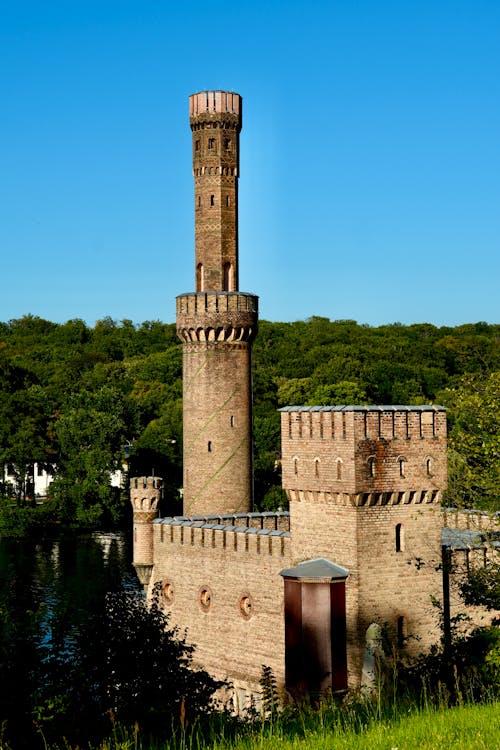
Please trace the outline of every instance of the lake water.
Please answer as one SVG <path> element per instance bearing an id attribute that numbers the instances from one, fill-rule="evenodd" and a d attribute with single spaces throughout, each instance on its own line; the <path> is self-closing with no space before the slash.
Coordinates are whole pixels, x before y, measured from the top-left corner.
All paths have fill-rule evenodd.
<path id="1" fill-rule="evenodd" d="M 5 539 L 0 541 L 0 746 L 3 746 L 4 731 L 12 747 L 31 750 L 44 746 L 33 722 L 37 712 L 39 691 L 45 680 L 47 656 L 51 653 L 57 656 L 56 665 L 69 654 L 78 634 L 88 637 L 89 629 L 84 626 L 93 614 L 102 614 L 106 593 L 125 589 L 137 591 L 142 590 L 131 563 L 132 555 L 130 534 L 118 533 L 63 534 L 56 538 L 30 539 Z M 51 714 L 51 705 L 42 702 L 44 720 Z M 63 686 L 67 675 L 62 665 L 60 674 Z"/>
<path id="2" fill-rule="evenodd" d="M 39 612 L 39 628 L 45 629 L 44 640 L 50 642 L 52 623 L 57 620 L 58 626 L 70 633 L 93 612 L 101 608 L 106 592 L 125 588 L 139 591 L 141 588 L 131 563 L 132 555 L 130 533 L 93 533 L 79 535 L 74 534 L 42 539 L 0 539 L 0 611 L 21 629 L 26 622 L 26 628 L 31 626 L 25 612 Z"/>

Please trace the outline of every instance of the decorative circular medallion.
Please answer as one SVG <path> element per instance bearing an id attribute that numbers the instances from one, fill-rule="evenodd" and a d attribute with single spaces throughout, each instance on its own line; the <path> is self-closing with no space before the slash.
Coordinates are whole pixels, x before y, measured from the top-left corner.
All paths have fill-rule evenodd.
<path id="1" fill-rule="evenodd" d="M 175 597 L 173 584 L 167 580 L 162 582 L 161 589 L 161 599 L 163 603 L 168 606 L 172 605 Z"/>
<path id="2" fill-rule="evenodd" d="M 209 610 L 212 604 L 213 596 L 211 589 L 207 586 L 203 586 L 199 592 L 199 602 L 201 609 L 205 612 Z"/>
<path id="3" fill-rule="evenodd" d="M 246 619 L 250 619 L 253 613 L 254 606 L 253 599 L 248 593 L 240 595 L 239 606 L 240 614 Z"/>

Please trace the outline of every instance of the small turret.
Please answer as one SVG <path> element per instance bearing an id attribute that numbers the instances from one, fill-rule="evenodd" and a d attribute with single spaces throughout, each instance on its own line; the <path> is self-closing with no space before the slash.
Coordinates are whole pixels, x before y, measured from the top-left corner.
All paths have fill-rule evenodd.
<path id="1" fill-rule="evenodd" d="M 130 479 L 130 498 L 133 509 L 133 564 L 136 570 L 139 580 L 146 590 L 149 583 L 153 566 L 153 530 L 152 523 L 158 515 L 158 506 L 161 495 L 162 478 L 157 477 L 135 477 Z"/>

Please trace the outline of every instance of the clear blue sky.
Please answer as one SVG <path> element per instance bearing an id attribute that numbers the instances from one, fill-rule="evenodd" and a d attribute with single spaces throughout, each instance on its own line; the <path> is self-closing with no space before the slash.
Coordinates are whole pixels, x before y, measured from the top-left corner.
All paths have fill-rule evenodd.
<path id="1" fill-rule="evenodd" d="M 194 288 L 193 210 L 188 96 L 195 91 L 220 88 L 238 91 L 244 98 L 244 127 L 241 139 L 240 219 L 240 289 L 260 295 L 262 318 L 289 321 L 320 315 L 333 319 L 350 318 L 367 324 L 429 322 L 443 326 L 477 321 L 500 322 L 500 2 L 496 0 L 282 0 L 216 3 L 157 0 L 0 0 L 0 320 L 5 321 L 29 313 L 60 322 L 79 317 L 91 324 L 101 318 L 175 321 L 175 295 Z"/>

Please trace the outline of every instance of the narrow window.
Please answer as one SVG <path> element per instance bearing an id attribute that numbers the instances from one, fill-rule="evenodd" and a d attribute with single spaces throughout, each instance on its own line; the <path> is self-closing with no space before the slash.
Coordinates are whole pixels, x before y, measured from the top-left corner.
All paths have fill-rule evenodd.
<path id="1" fill-rule="evenodd" d="M 41 464 L 37 464 L 37 476 L 41 477 L 42 475 L 43 477 L 43 467 Z"/>
<path id="2" fill-rule="evenodd" d="M 314 461 L 315 475 L 316 478 L 320 477 L 319 476 L 319 460 L 317 457 Z"/>
<path id="3" fill-rule="evenodd" d="M 296 457 L 294 460 L 294 474 L 297 475 L 298 475 L 298 460 Z"/>
<path id="4" fill-rule="evenodd" d="M 216 145 L 216 143 L 215 138 L 209 138 L 208 141 L 208 149 L 210 150 L 214 150 Z"/>
<path id="5" fill-rule="evenodd" d="M 375 476 L 375 471 L 376 459 L 373 457 L 369 457 L 368 462 L 368 470 L 370 478 Z"/>
<path id="6" fill-rule="evenodd" d="M 201 207 L 201 196 L 198 196 L 198 207 Z"/>
<path id="7" fill-rule="evenodd" d="M 399 522 L 395 527 L 395 546 L 396 552 L 400 552 L 404 551 L 404 534 L 403 525 Z"/>
<path id="8" fill-rule="evenodd" d="M 426 461 L 426 473 L 428 477 L 432 476 L 432 460 L 431 458 L 427 458 Z"/>
<path id="9" fill-rule="evenodd" d="M 341 480 L 342 478 L 342 463 L 341 459 L 337 459 L 336 466 L 336 470 L 337 480 Z"/>
<path id="10" fill-rule="evenodd" d="M 195 142 L 195 151 L 197 151 L 197 153 L 200 149 L 200 141 L 198 138 Z"/>
<path id="11" fill-rule="evenodd" d="M 231 262 L 225 262 L 223 268 L 223 291 L 233 291 L 233 270 Z"/>
<path id="12" fill-rule="evenodd" d="M 405 462 L 404 458 L 400 457 L 399 459 L 398 457 L 399 471 L 399 475 L 400 477 L 404 477 L 405 475 Z"/>
<path id="13" fill-rule="evenodd" d="M 210 441 L 208 441 L 208 452 L 211 452 L 212 450 L 212 442 Z"/>
<path id="14" fill-rule="evenodd" d="M 226 197 L 226 206 L 229 207 L 230 205 L 230 197 L 228 194 Z"/>
<path id="15" fill-rule="evenodd" d="M 231 139 L 227 138 L 224 141 L 224 146 L 226 150 L 231 150 Z"/>
<path id="16" fill-rule="evenodd" d="M 196 281 L 197 291 L 204 291 L 204 272 L 203 265 L 204 264 L 201 263 L 197 264 L 196 273 Z"/>
<path id="17" fill-rule="evenodd" d="M 210 205 L 213 206 L 215 205 L 215 197 L 212 193 L 212 195 L 210 195 Z"/>
<path id="18" fill-rule="evenodd" d="M 234 427 L 234 417 L 235 416 L 231 415 L 230 420 L 230 426 L 233 427 Z"/>

